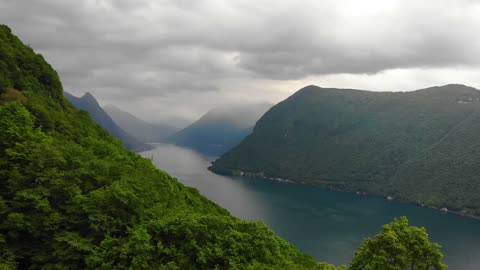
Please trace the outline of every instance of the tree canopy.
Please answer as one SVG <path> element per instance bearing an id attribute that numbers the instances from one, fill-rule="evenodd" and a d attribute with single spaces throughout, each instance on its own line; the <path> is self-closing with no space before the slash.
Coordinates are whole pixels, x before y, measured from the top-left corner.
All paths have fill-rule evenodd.
<path id="1" fill-rule="evenodd" d="M 366 239 L 364 245 L 359 248 L 350 266 L 349 270 L 373 270 L 377 269 L 388 270 L 442 270 L 446 269 L 446 265 L 442 261 L 444 256 L 440 251 L 440 245 L 430 242 L 425 228 L 409 226 L 406 216 L 399 219 L 395 219 L 392 223 L 383 226 L 383 230 L 372 239 Z"/>

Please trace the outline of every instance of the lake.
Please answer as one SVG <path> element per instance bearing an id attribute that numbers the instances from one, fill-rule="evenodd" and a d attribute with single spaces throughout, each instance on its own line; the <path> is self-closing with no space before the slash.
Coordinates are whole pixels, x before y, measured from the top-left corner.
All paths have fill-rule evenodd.
<path id="1" fill-rule="evenodd" d="M 261 179 L 241 177 L 229 177 L 217 175 L 207 170 L 210 162 L 207 158 L 191 150 L 166 144 L 157 144 L 155 149 L 139 153 L 145 157 L 151 158 L 157 167 L 166 171 L 185 185 L 197 188 L 203 195 L 230 211 L 232 215 L 247 220 L 261 220 L 267 224 L 280 236 L 319 261 L 325 261 L 336 265 L 348 263 L 354 255 L 354 251 L 362 244 L 363 238 L 373 236 L 380 231 L 382 225 L 391 221 L 396 217 L 407 216 L 412 225 L 423 226 L 429 231 L 430 239 L 442 245 L 442 251 L 445 255 L 445 261 L 452 270 L 480 270 L 480 220 L 388 200 L 380 198 L 333 191 L 298 184 L 284 183 Z"/>

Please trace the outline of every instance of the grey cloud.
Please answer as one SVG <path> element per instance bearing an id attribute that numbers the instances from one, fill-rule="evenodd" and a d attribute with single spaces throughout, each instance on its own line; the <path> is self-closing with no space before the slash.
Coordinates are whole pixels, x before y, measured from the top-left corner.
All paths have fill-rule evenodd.
<path id="1" fill-rule="evenodd" d="M 430 67 L 467 66 L 479 67 L 480 59 L 477 52 L 480 48 L 479 39 L 474 36 L 480 22 L 478 17 L 466 15 L 472 11 L 480 11 L 480 6 L 478 2 L 461 1 L 457 2 L 456 10 L 451 10 L 452 1 L 439 1 L 434 4 L 428 1 L 420 2 L 405 1 L 400 3 L 394 13 L 367 19 L 377 21 L 369 25 L 362 25 L 354 19 L 341 17 L 333 18 L 335 24 L 332 30 L 320 25 L 316 31 L 304 32 L 300 29 L 301 33 L 291 37 L 296 41 L 296 46 L 285 51 L 282 45 L 276 45 L 274 41 L 264 46 L 272 48 L 269 52 L 257 51 L 249 51 L 241 53 L 238 58 L 239 67 L 245 68 L 263 76 L 279 79 L 293 78 L 297 79 L 310 75 L 348 73 L 374 73 L 389 69 L 402 68 Z M 317 39 L 315 35 L 321 36 L 321 40 Z M 281 39 L 276 42 L 281 43 Z"/>

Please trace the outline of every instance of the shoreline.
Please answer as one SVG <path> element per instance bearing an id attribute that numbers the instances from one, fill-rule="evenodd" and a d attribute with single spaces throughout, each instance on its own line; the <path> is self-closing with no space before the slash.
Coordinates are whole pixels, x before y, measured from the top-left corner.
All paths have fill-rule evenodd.
<path id="1" fill-rule="evenodd" d="M 265 180 L 278 182 L 283 183 L 287 183 L 305 185 L 340 192 L 354 193 L 356 195 L 362 196 L 379 197 L 389 201 L 393 201 L 405 204 L 408 204 L 419 207 L 432 209 L 444 213 L 448 213 L 473 219 L 480 220 L 480 216 L 479 216 L 461 211 L 452 210 L 445 207 L 438 207 L 429 205 L 421 204 L 411 201 L 399 199 L 388 195 L 370 194 L 366 192 L 362 191 L 350 191 L 338 189 L 323 185 L 320 184 L 308 183 L 300 181 L 294 181 L 287 178 L 275 177 L 270 177 L 266 176 L 262 173 L 255 173 L 240 171 L 237 173 L 230 171 L 230 173 L 226 173 L 223 175 L 234 176 L 260 178 Z M 211 171 L 209 166 L 208 170 L 214 173 L 222 175 L 223 174 L 216 171 Z"/>

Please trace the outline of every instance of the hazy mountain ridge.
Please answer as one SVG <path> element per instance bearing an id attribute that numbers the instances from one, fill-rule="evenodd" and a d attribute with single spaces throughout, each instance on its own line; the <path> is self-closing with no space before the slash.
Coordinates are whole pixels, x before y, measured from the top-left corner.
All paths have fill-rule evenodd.
<path id="1" fill-rule="evenodd" d="M 139 150 L 147 148 L 145 145 L 119 127 L 115 121 L 109 116 L 99 104 L 95 98 L 91 93 L 87 92 L 81 97 L 77 97 L 67 92 L 64 92 L 64 96 L 78 109 L 85 110 L 89 113 L 93 120 L 103 128 L 108 131 L 111 135 L 122 141 L 126 148 L 130 150 Z"/>
<path id="2" fill-rule="evenodd" d="M 167 138 L 166 141 L 173 144 L 193 149 L 208 156 L 219 156 L 236 145 L 251 132 L 255 123 L 260 117 L 271 105 L 267 103 L 254 104 L 241 106 L 227 106 L 215 108 L 211 110 L 189 126 Z"/>
<path id="3" fill-rule="evenodd" d="M 140 141 L 145 143 L 156 142 L 160 142 L 177 131 L 178 131 L 178 128 L 167 124 L 155 124 L 147 122 L 138 118 L 132 114 L 117 107 L 112 105 L 108 105 L 103 108 L 107 113 L 114 121 L 117 125 Z"/>
<path id="4" fill-rule="evenodd" d="M 231 174 L 248 173 L 312 184 L 348 191 L 360 191 L 438 207 L 443 207 L 480 215 L 480 170 L 475 164 L 480 164 L 480 91 L 463 85 L 447 85 L 408 92 L 372 92 L 359 90 L 322 88 L 314 86 L 305 87 L 272 108 L 258 121 L 253 133 L 215 162 L 211 168 L 215 172 Z"/>

